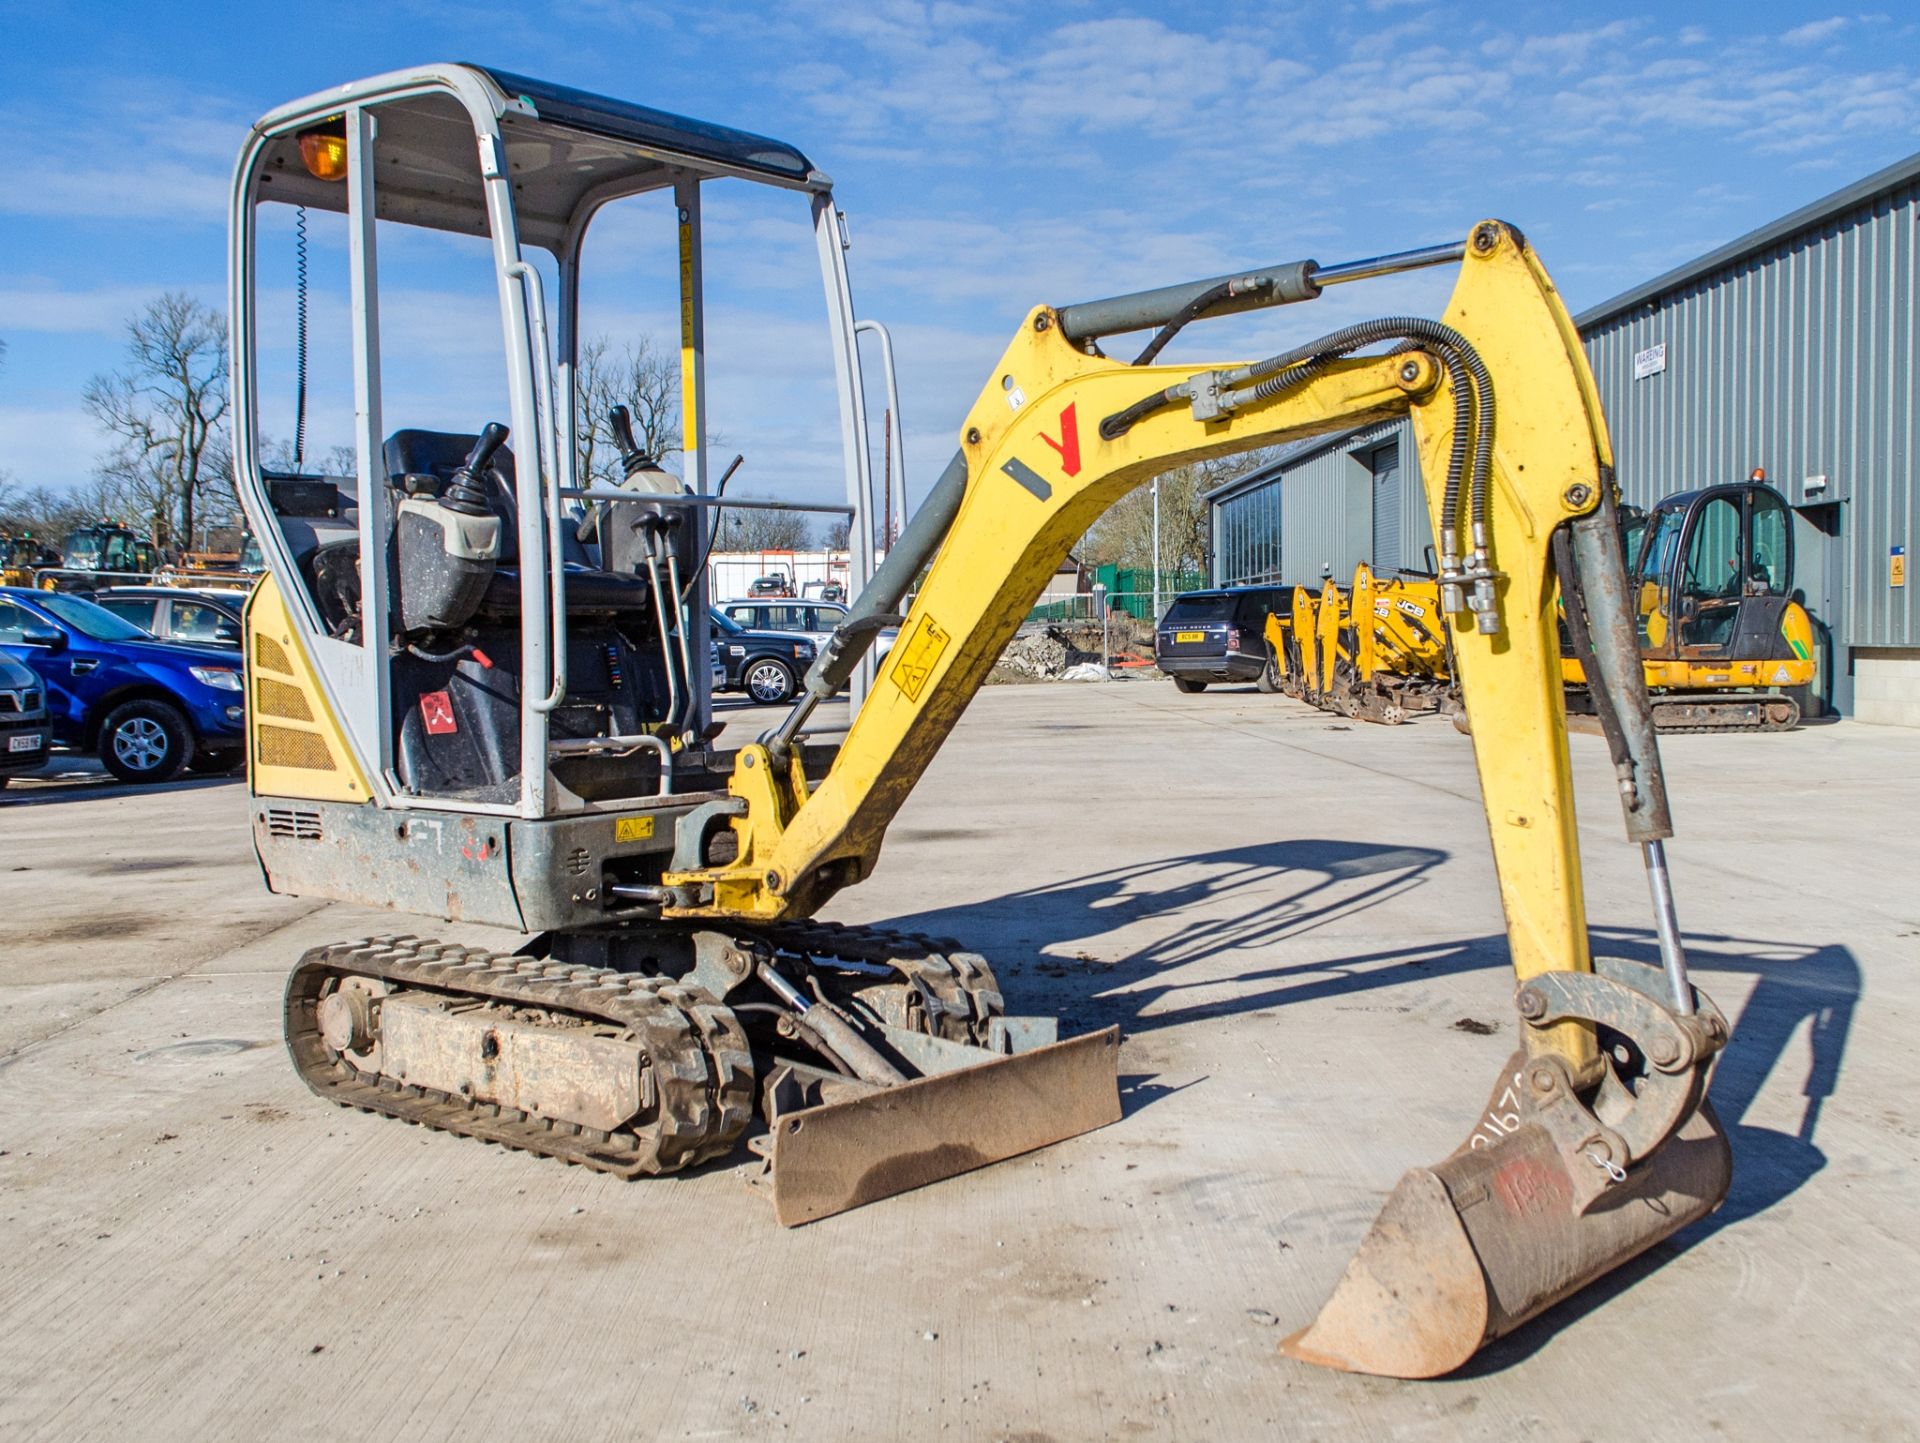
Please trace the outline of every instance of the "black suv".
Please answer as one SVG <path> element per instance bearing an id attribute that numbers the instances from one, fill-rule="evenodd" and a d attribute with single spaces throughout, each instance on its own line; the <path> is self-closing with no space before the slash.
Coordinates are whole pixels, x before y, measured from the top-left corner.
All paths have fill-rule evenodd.
<path id="1" fill-rule="evenodd" d="M 1268 615 L 1291 616 L 1293 586 L 1248 586 L 1186 593 L 1176 597 L 1156 627 L 1156 662 L 1160 670 L 1172 677 L 1178 690 L 1187 693 L 1201 692 L 1211 683 L 1254 682 L 1262 692 L 1278 691 L 1280 667 L 1264 635 Z"/>
<path id="2" fill-rule="evenodd" d="M 746 691 L 755 703 L 776 704 L 786 701 L 797 692 L 799 680 L 815 660 L 816 648 L 814 641 L 795 632 L 750 630 L 729 619 L 716 608 L 711 610 L 714 658 L 725 673 L 724 688 Z"/>
<path id="3" fill-rule="evenodd" d="M 42 768 L 48 759 L 50 746 L 50 721 L 45 702 L 46 690 L 37 673 L 0 651 L 0 788 L 5 788 L 10 775 Z"/>

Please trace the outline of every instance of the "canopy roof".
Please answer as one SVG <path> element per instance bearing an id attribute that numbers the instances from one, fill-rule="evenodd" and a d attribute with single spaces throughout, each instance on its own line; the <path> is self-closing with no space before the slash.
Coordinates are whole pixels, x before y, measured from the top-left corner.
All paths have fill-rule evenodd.
<path id="1" fill-rule="evenodd" d="M 471 116 L 452 90 L 420 88 L 443 76 L 471 76 L 495 104 L 523 240 L 558 252 L 581 204 L 671 186 L 676 170 L 733 175 L 791 189 L 823 184 L 802 152 L 777 140 L 480 66 L 440 66 L 343 87 L 332 103 L 365 102 L 377 119 L 374 149 L 376 208 L 379 218 L 472 234 L 486 234 L 487 225 Z M 335 211 L 347 210 L 346 185 L 313 178 L 301 160 L 297 126 L 271 136 L 258 162 L 259 198 Z M 261 124 L 270 133 L 283 110 Z M 308 101 L 287 109 L 312 114 Z M 399 93 L 383 100 L 382 89 Z"/>

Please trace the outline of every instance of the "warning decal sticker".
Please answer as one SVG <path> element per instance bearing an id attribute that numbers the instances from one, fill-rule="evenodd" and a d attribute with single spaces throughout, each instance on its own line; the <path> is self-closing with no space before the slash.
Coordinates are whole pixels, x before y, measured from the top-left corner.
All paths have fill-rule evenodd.
<path id="1" fill-rule="evenodd" d="M 442 690 L 422 694 L 419 703 L 425 730 L 432 735 L 456 734 L 459 729 L 449 692 Z"/>
<path id="2" fill-rule="evenodd" d="M 888 672 L 889 678 L 909 700 L 917 702 L 939 659 L 950 641 L 950 634 L 929 616 L 923 616 L 903 643 L 896 645 L 892 653 L 893 663 Z"/>

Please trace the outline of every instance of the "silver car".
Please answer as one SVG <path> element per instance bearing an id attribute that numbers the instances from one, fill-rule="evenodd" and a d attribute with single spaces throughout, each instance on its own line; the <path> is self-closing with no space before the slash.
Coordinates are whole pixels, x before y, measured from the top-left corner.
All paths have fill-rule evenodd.
<path id="1" fill-rule="evenodd" d="M 791 632 L 807 636 L 823 647 L 848 614 L 848 608 L 842 604 L 816 600 L 799 600 L 788 598 L 747 598 L 720 603 L 717 609 L 730 620 L 748 629 Z M 880 633 L 876 642 L 875 659 L 884 657 L 895 639 L 898 630 L 889 627 Z"/>

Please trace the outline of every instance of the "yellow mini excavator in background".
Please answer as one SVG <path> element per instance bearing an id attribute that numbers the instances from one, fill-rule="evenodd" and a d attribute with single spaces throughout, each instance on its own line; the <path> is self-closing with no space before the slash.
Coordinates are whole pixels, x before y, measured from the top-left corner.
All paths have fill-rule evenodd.
<path id="1" fill-rule="evenodd" d="M 1792 529 L 1787 503 L 1757 472 L 1747 481 L 1669 495 L 1648 512 L 1620 507 L 1621 545 L 1635 599 L 1643 678 L 1660 731 L 1782 731 L 1797 725 L 1812 694 L 1817 668 L 1813 622 L 1793 591 Z M 1282 665 L 1281 690 L 1329 711 L 1370 721 L 1396 724 L 1414 710 L 1440 709 L 1461 722 L 1444 627 L 1439 626 L 1440 583 L 1429 575 L 1405 574 L 1382 581 L 1362 562 L 1347 593 L 1327 580 L 1318 597 L 1298 588 L 1290 617 L 1269 616 L 1266 635 Z M 1595 704 L 1570 633 L 1563 630 L 1561 667 L 1569 711 L 1592 716 Z"/>
<path id="2" fill-rule="evenodd" d="M 666 1172 L 732 1151 L 754 1125 L 778 1219 L 802 1223 L 1117 1120 L 1115 1031 L 1056 1042 L 1047 1023 L 1008 1018 L 990 967 L 956 943 L 813 920 L 827 900 L 873 872 L 889 824 L 1068 549 L 1104 509 L 1148 477 L 1196 460 L 1407 414 L 1420 445 L 1439 550 L 1441 603 L 1468 709 L 1507 921 L 1521 1043 L 1453 1156 L 1405 1175 L 1318 1320 L 1285 1343 L 1292 1356 L 1341 1368 L 1430 1377 L 1720 1204 L 1731 1174 L 1726 1139 L 1704 1095 L 1727 1025 L 1688 981 L 1665 866 L 1666 800 L 1615 528 L 1608 438 L 1577 336 L 1545 270 L 1513 227 L 1487 220 L 1461 241 L 1344 266 L 1298 261 L 1101 301 L 1030 309 L 961 426 L 959 450 L 811 668 L 791 712 L 756 741 L 720 751 L 707 711 L 702 553 L 713 512 L 697 448 L 679 479 L 627 442 L 624 485 L 590 485 L 573 445 L 581 244 L 598 210 L 627 196 L 667 190 L 677 211 L 686 436 L 705 434 L 699 210 L 704 186 L 771 185 L 811 207 L 825 284 L 856 535 L 866 440 L 841 227 L 827 179 L 785 144 L 490 70 L 444 64 L 373 78 L 276 109 L 249 136 L 234 183 L 233 326 L 237 483 L 270 568 L 247 607 L 254 844 L 272 889 L 514 928 L 529 938 L 513 955 L 396 936 L 316 948 L 293 967 L 284 1016 L 294 1064 L 322 1098 L 626 1175 Z M 344 213 L 350 240 L 358 466 L 352 478 L 263 478 L 258 375 L 260 211 L 275 204 Z M 374 221 L 485 236 L 497 274 L 509 423 L 458 434 L 383 427 Z M 1562 591 L 1609 736 L 1629 836 L 1644 851 L 1663 966 L 1591 956 L 1559 670 L 1554 595 Z M 1459 267 L 1446 318 L 1371 321 L 1252 363 L 1146 364 L 1188 322 L 1317 297 L 1325 287 L 1436 264 Z M 899 634 L 836 747 L 808 729 L 888 627 Z M 1102 339 L 1155 329 L 1139 363 L 1108 358 Z M 558 314 L 547 311 L 543 267 L 558 275 Z"/>
<path id="3" fill-rule="evenodd" d="M 1793 521 L 1786 501 L 1757 471 L 1748 480 L 1669 495 L 1644 514 L 1622 510 L 1622 544 L 1635 597 L 1645 683 L 1652 696 L 1656 725 L 1663 731 L 1781 731 L 1796 726 L 1812 693 L 1817 669 L 1812 621 L 1793 591 Z M 1568 647 L 1562 662 L 1573 708 L 1592 711 L 1583 663 Z"/>

